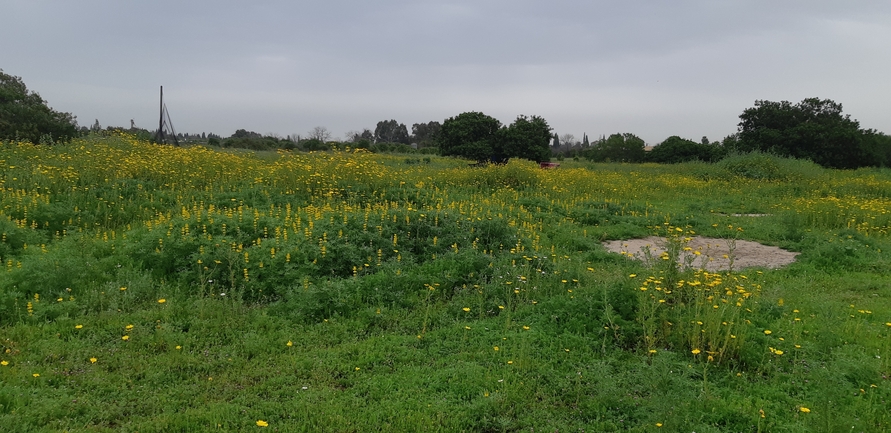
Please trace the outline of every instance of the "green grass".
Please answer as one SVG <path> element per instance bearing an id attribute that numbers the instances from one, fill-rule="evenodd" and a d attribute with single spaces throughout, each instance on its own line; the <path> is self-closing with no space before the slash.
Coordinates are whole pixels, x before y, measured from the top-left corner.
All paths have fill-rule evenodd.
<path id="1" fill-rule="evenodd" d="M 739 156 L 718 165 L 588 164 L 566 160 L 558 170 L 541 170 L 527 162 L 473 169 L 460 161 L 435 157 L 357 153 L 221 153 L 200 149 L 157 148 L 126 137 L 109 137 L 49 148 L 9 143 L 0 146 L 0 260 L 0 397 L 0 423 L 5 431 L 296 431 L 667 431 L 726 432 L 749 431 L 889 431 L 891 424 L 891 310 L 890 171 L 884 170 L 833 171 L 767 155 Z M 653 269 L 605 251 L 600 241 L 667 233 L 679 233 L 754 240 L 802 252 L 798 262 L 779 270 L 754 269 L 719 275 L 677 271 L 664 261 Z M 770 214 L 757 218 L 731 215 L 744 213 Z"/>

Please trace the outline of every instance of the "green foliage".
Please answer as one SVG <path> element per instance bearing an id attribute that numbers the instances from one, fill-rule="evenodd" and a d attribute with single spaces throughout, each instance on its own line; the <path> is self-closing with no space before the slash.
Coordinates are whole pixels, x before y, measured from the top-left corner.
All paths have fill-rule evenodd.
<path id="1" fill-rule="evenodd" d="M 50 144 L 56 142 L 68 141 L 78 135 L 77 124 L 74 116 L 69 113 L 58 112 L 49 107 L 43 99 L 35 92 L 29 91 L 20 77 L 9 75 L 0 70 L 0 140 L 8 140 L 13 141 L 22 140 L 37 144 L 42 143 Z"/>
<path id="2" fill-rule="evenodd" d="M 807 250 L 802 256 L 801 260 L 812 265 L 817 268 L 828 272 L 851 271 L 880 272 L 891 265 L 891 263 L 880 251 L 891 249 L 891 244 L 878 240 L 869 238 L 854 230 L 844 229 L 835 234 L 830 239 L 811 235 L 805 236 L 800 243 Z"/>
<path id="3" fill-rule="evenodd" d="M 732 175 L 755 180 L 784 181 L 810 179 L 819 175 L 824 170 L 811 161 L 783 157 L 772 154 L 755 151 L 750 153 L 740 154 L 733 154 L 723 159 L 716 164 L 716 168 L 725 170 Z"/>
<path id="4" fill-rule="evenodd" d="M 520 116 L 509 126 L 500 130 L 498 139 L 501 147 L 501 153 L 505 156 L 525 159 L 537 162 L 548 161 L 551 155 L 549 145 L 551 134 L 551 128 L 543 118 L 536 116 L 529 117 Z"/>
<path id="5" fill-rule="evenodd" d="M 656 431 L 736 431 L 851 431 L 887 431 L 891 367 L 891 214 L 887 213 L 891 173 L 886 168 L 838 172 L 808 162 L 762 154 L 734 155 L 723 164 L 596 164 L 568 161 L 558 170 L 541 170 L 528 160 L 471 168 L 461 161 L 344 151 L 264 154 L 157 146 L 110 133 L 52 147 L 17 144 L 0 145 L 0 232 L 0 424 L 10 431 L 241 431 L 286 431 Z M 802 254 L 788 268 L 707 272 L 675 266 L 690 236 L 701 235 L 781 244 Z M 601 239 L 640 237 L 655 233 L 669 240 L 668 252 L 648 265 L 604 250 Z"/>
<path id="6" fill-rule="evenodd" d="M 289 148 L 294 146 L 291 141 L 269 136 L 264 136 L 256 132 L 239 129 L 230 137 L 220 142 L 223 147 L 238 148 L 261 151 L 273 150 L 283 148 Z"/>
<path id="7" fill-rule="evenodd" d="M 480 161 L 487 161 L 491 159 L 503 159 L 504 155 L 500 151 L 497 134 L 502 124 L 496 119 L 479 112 L 466 112 L 447 119 L 443 123 L 437 140 L 441 155 L 446 156 L 455 156 Z"/>
<path id="8" fill-rule="evenodd" d="M 330 146 L 318 139 L 307 139 L 303 140 L 298 144 L 301 149 L 307 151 L 323 151 L 330 150 Z"/>
<path id="9" fill-rule="evenodd" d="M 374 133 L 374 143 L 396 143 L 409 144 L 409 137 L 407 129 L 405 125 L 391 119 L 392 120 L 378 122 Z"/>
<path id="10" fill-rule="evenodd" d="M 808 98 L 793 106 L 790 102 L 755 101 L 755 107 L 746 109 L 740 116 L 737 150 L 745 152 L 757 150 L 800 159 L 809 159 L 825 167 L 849 169 L 866 166 L 878 166 L 888 163 L 885 157 L 891 148 L 887 140 L 878 139 L 874 134 L 860 130 L 858 122 L 842 114 L 842 105 L 829 99 Z"/>
<path id="11" fill-rule="evenodd" d="M 699 143 L 676 136 L 671 136 L 653 148 L 646 156 L 646 161 L 661 163 L 677 163 L 691 161 L 715 162 L 721 159 L 724 155 L 724 148 L 715 145 L 703 143 Z"/>
<path id="12" fill-rule="evenodd" d="M 548 160 L 550 156 L 549 142 L 551 128 L 543 118 L 536 116 L 520 116 L 509 126 L 503 128 L 499 120 L 478 112 L 466 112 L 445 121 L 440 129 L 437 140 L 442 156 L 457 156 L 482 162 L 504 162 L 513 157 L 531 160 L 537 162 Z"/>
<path id="13" fill-rule="evenodd" d="M 871 129 L 862 131 L 861 144 L 861 148 L 866 155 L 866 160 L 872 162 L 868 165 L 882 167 L 891 167 L 891 136 Z"/>
<path id="14" fill-rule="evenodd" d="M 638 137 L 630 133 L 613 134 L 606 138 L 603 138 L 593 143 L 591 147 L 582 151 L 582 155 L 589 161 L 602 162 L 642 162 L 646 156 L 645 147 L 645 142 Z"/>
<path id="15" fill-rule="evenodd" d="M 412 134 L 411 138 L 412 142 L 417 144 L 419 148 L 436 146 L 436 141 L 442 126 L 440 122 L 436 121 L 432 121 L 427 123 L 416 123 L 412 125 Z"/>
<path id="16" fill-rule="evenodd" d="M 526 161 L 511 161 L 506 164 L 487 164 L 484 170 L 456 170 L 448 180 L 447 184 L 452 187 L 463 187 L 484 190 L 495 188 L 508 188 L 518 190 L 538 187 L 540 183 L 540 171 L 537 166 L 530 164 Z"/>
<path id="17" fill-rule="evenodd" d="M 368 149 L 369 150 L 376 153 L 396 153 L 405 154 L 418 153 L 418 150 L 411 147 L 410 145 L 402 143 L 393 143 L 384 142 L 380 143 L 376 143 L 369 146 Z"/>

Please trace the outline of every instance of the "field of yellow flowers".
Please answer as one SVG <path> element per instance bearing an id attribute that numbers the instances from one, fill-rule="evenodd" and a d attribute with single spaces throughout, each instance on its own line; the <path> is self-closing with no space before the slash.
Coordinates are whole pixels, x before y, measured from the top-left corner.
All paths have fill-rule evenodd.
<path id="1" fill-rule="evenodd" d="M 93 136 L 55 147 L 0 142 L 0 431 L 79 431 L 583 431 L 859 431 L 891 431 L 891 171 L 874 169 L 842 172 L 766 155 L 738 155 L 716 164 L 652 165 L 565 163 L 554 171 L 521 161 L 480 168 L 455 159 L 372 154 L 358 149 L 316 153 L 240 153 L 153 145 L 125 135 Z M 753 240 L 800 252 L 797 262 L 783 269 L 745 269 L 716 273 L 677 266 L 676 259 L 692 236 Z M 654 235 L 665 237 L 669 251 L 647 264 L 605 251 L 601 241 Z"/>

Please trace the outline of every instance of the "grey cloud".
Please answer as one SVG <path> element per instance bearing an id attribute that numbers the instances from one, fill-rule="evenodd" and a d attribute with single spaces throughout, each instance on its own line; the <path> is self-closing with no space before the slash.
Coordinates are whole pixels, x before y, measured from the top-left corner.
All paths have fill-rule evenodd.
<path id="1" fill-rule="evenodd" d="M 595 134 L 632 131 L 653 143 L 674 134 L 695 138 L 706 135 L 713 139 L 734 132 L 738 114 L 757 99 L 794 100 L 815 96 L 834 98 L 865 126 L 888 130 L 889 113 L 881 96 L 891 90 L 884 73 L 891 59 L 891 4 L 886 2 L 786 1 L 541 1 L 523 0 L 431 1 L 265 1 L 119 2 L 107 0 L 23 2 L 0 0 L 0 9 L 17 18 L 0 28 L 0 40 L 16 42 L 0 45 L 0 67 L 21 77 L 59 109 L 77 114 L 84 124 L 98 117 L 103 124 L 151 124 L 156 111 L 157 86 L 164 85 L 177 129 L 228 134 L 238 128 L 288 134 L 323 125 L 336 133 L 373 126 L 379 120 L 393 118 L 405 123 L 440 120 L 467 110 L 482 110 L 508 123 L 518 114 L 541 114 L 560 132 Z"/>

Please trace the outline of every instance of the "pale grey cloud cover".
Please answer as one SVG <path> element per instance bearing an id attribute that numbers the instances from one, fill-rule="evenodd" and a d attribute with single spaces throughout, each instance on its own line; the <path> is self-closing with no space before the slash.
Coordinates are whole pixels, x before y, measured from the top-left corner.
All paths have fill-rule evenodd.
<path id="1" fill-rule="evenodd" d="M 519 114 L 544 116 L 558 133 L 597 135 L 631 131 L 653 144 L 673 134 L 695 139 L 707 134 L 713 140 L 735 132 L 739 114 L 758 99 L 799 101 L 810 96 L 838 101 L 861 125 L 890 133 L 891 1 L 534 1 L 530 0 L 378 1 L 331 0 L 323 2 L 291 1 L 110 1 L 0 0 L 0 69 L 20 77 L 56 109 L 76 114 L 81 124 L 128 125 L 131 118 L 147 129 L 157 124 L 157 86 L 164 85 L 167 104 L 178 132 L 215 132 L 226 137 L 238 128 L 284 135 L 305 132 L 321 124 L 339 136 L 348 130 L 373 129 L 378 120 L 394 119 L 406 124 L 445 119 L 464 111 L 483 111 L 508 124 Z"/>

